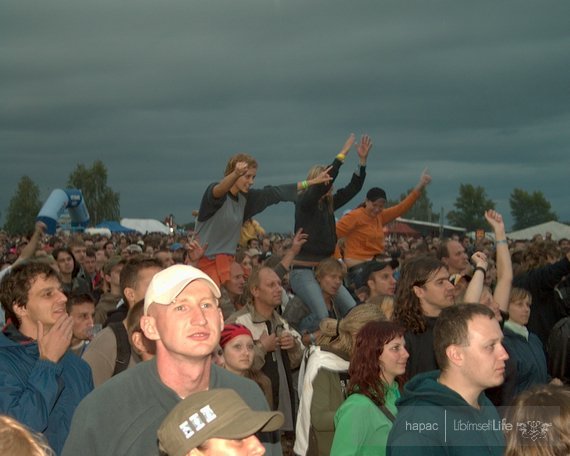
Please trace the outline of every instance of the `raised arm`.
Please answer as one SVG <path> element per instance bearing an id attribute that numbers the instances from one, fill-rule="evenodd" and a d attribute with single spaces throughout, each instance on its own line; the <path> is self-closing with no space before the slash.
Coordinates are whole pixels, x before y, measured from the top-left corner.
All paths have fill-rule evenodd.
<path id="1" fill-rule="evenodd" d="M 418 192 L 421 192 L 425 187 L 431 183 L 432 179 L 432 178 L 428 171 L 427 166 L 422 172 L 422 173 L 418 182 L 414 189 Z"/>
<path id="2" fill-rule="evenodd" d="M 368 155 L 372 147 L 372 141 L 368 135 L 363 135 L 360 142 L 356 147 L 359 160 L 359 167 L 353 174 L 351 180 L 348 185 L 343 188 L 337 190 L 333 196 L 333 208 L 335 211 L 350 201 L 362 188 L 366 173 L 365 169 Z M 338 154 L 336 159 L 339 159 Z"/>
<path id="3" fill-rule="evenodd" d="M 357 152 L 359 159 L 360 166 L 366 166 L 367 160 L 368 155 L 373 145 L 371 138 L 367 135 L 363 135 L 357 147 Z"/>
<path id="4" fill-rule="evenodd" d="M 237 162 L 235 167 L 233 171 L 226 176 L 217 184 L 213 187 L 212 191 L 214 198 L 218 199 L 222 197 L 227 194 L 239 178 L 246 174 L 249 168 L 247 162 Z"/>
<path id="5" fill-rule="evenodd" d="M 475 252 L 471 258 L 472 263 L 475 264 L 475 269 L 473 270 L 473 274 L 465 293 L 464 302 L 469 303 L 476 303 L 480 302 L 483 290 L 486 272 L 488 265 L 486 255 L 482 252 Z"/>
<path id="6" fill-rule="evenodd" d="M 513 274 L 511 258 L 506 237 L 504 222 L 501 214 L 494 210 L 487 210 L 484 215 L 487 221 L 491 226 L 495 236 L 496 254 L 497 281 L 493 296 L 502 311 L 506 313 L 508 309 L 509 298 L 512 285 Z"/>
<path id="7" fill-rule="evenodd" d="M 187 264 L 192 266 L 197 267 L 199 261 L 204 255 L 207 249 L 208 243 L 202 245 L 193 235 L 192 237 L 187 245 L 186 251 L 187 257 Z"/>
<path id="8" fill-rule="evenodd" d="M 322 185 L 315 185 L 309 188 L 309 181 L 303 181 L 302 190 L 308 190 L 302 193 L 303 197 L 298 200 L 300 205 L 307 208 L 312 208 L 315 203 L 324 195 L 329 191 L 334 181 L 338 175 L 338 173 L 355 141 L 355 135 L 352 133 L 345 142 L 340 151 L 336 156 L 331 165 L 326 168 L 319 176 L 326 174 L 331 178 Z"/>
<path id="9" fill-rule="evenodd" d="M 332 169 L 332 165 L 322 171 L 322 172 L 312 179 L 297 182 L 297 190 L 299 191 L 304 190 L 311 186 L 319 184 L 329 184 L 333 178 L 331 176 L 329 173 Z"/>
<path id="10" fill-rule="evenodd" d="M 293 238 L 291 247 L 285 254 L 281 260 L 279 264 L 287 271 L 288 271 L 296 255 L 298 255 L 304 243 L 307 242 L 308 234 L 303 233 L 302 227 L 297 232 Z"/>
<path id="11" fill-rule="evenodd" d="M 46 225 L 40 221 L 35 222 L 35 229 L 33 234 L 28 243 L 22 250 L 20 255 L 14 264 L 24 261 L 33 257 L 34 256 L 38 246 L 46 228 Z"/>

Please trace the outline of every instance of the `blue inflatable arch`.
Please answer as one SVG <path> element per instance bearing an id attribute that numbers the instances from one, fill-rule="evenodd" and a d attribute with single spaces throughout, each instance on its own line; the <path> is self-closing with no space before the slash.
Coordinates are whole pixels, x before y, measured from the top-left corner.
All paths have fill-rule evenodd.
<path id="1" fill-rule="evenodd" d="M 46 224 L 47 228 L 46 232 L 49 234 L 55 234 L 57 226 L 57 222 L 62 213 L 67 209 L 70 216 L 72 229 L 76 229 L 83 230 L 88 226 L 90 219 L 89 215 L 81 190 L 77 189 L 54 189 L 43 205 L 36 219 L 37 221 L 41 221 Z"/>

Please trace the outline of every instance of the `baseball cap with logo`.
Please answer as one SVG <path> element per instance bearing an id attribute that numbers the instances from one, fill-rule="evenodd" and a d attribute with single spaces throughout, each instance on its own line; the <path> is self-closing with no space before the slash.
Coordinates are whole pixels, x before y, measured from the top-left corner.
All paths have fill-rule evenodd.
<path id="1" fill-rule="evenodd" d="M 399 262 L 396 260 L 388 257 L 379 259 L 371 260 L 367 262 L 362 265 L 362 271 L 359 277 L 356 277 L 354 281 L 356 288 L 366 285 L 369 278 L 372 273 L 383 270 L 389 265 L 392 269 L 396 269 L 399 265 Z"/>
<path id="2" fill-rule="evenodd" d="M 215 297 L 219 299 L 221 295 L 219 288 L 211 278 L 201 270 L 188 265 L 176 264 L 159 272 L 153 276 L 145 295 L 144 306 L 144 314 L 147 315 L 148 308 L 151 304 L 170 305 L 187 285 L 196 280 L 202 279 L 207 282 Z"/>
<path id="3" fill-rule="evenodd" d="M 281 412 L 275 411 L 253 411 L 233 389 L 213 389 L 192 394 L 183 400 L 166 416 L 158 430 L 159 449 L 170 456 L 184 456 L 192 450 L 205 443 L 208 439 L 215 438 L 238 440 L 248 437 L 260 431 L 267 432 L 277 431 L 283 424 L 284 418 Z"/>

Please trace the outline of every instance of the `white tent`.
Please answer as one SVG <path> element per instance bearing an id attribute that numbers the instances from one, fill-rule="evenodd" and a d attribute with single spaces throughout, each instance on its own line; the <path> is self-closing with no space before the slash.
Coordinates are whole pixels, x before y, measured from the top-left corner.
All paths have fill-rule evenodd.
<path id="1" fill-rule="evenodd" d="M 170 234 L 170 229 L 164 224 L 157 220 L 153 219 L 131 219 L 123 218 L 119 223 L 125 227 L 130 228 L 144 234 L 149 233 L 156 233 Z"/>
<path id="2" fill-rule="evenodd" d="M 512 232 L 507 234 L 507 237 L 514 240 L 530 240 L 535 234 L 540 234 L 544 237 L 547 232 L 552 233 L 552 239 L 557 241 L 558 240 L 564 238 L 570 239 L 570 226 L 554 221 L 543 223 L 535 226 L 526 228 L 522 230 Z"/>

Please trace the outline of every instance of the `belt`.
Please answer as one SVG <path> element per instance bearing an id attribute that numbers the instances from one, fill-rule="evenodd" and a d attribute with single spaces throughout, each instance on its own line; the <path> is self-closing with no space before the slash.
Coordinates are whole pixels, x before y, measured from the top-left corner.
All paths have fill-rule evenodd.
<path id="1" fill-rule="evenodd" d="M 317 266 L 308 266 L 298 265 L 294 265 L 290 268 L 293 270 L 295 269 L 304 270 L 312 270 L 312 271 L 316 270 Z"/>

